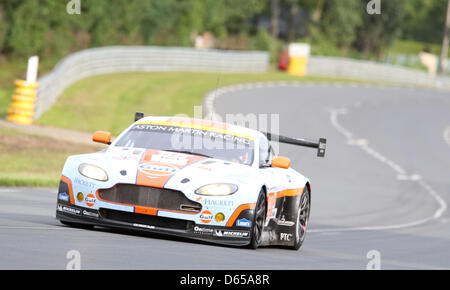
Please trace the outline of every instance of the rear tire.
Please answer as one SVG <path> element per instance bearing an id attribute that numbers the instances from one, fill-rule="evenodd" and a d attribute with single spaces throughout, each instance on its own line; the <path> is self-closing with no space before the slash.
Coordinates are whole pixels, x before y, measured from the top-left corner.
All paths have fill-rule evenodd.
<path id="1" fill-rule="evenodd" d="M 257 249 L 261 243 L 262 239 L 262 233 L 264 229 L 265 220 L 266 220 L 267 207 L 267 203 L 265 193 L 263 189 L 261 189 L 258 198 L 255 209 L 254 216 L 252 223 L 251 237 L 251 241 L 249 245 L 250 249 Z"/>
<path id="2" fill-rule="evenodd" d="M 303 243 L 306 235 L 307 227 L 309 219 L 310 212 L 311 206 L 311 196 L 309 190 L 306 185 L 305 188 L 300 199 L 300 203 L 298 208 L 296 221 L 295 228 L 296 226 L 295 235 L 295 244 L 290 248 L 294 250 L 299 250 Z"/>

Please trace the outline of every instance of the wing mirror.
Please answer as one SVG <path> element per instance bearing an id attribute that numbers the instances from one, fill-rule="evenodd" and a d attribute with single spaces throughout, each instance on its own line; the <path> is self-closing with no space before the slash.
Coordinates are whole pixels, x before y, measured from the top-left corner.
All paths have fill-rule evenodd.
<path id="1" fill-rule="evenodd" d="M 110 132 L 100 131 L 96 131 L 93 135 L 92 140 L 95 142 L 101 143 L 105 144 L 110 145 L 111 143 L 112 134 Z"/>
<path id="2" fill-rule="evenodd" d="M 275 167 L 287 169 L 290 167 L 290 159 L 286 157 L 278 156 L 274 157 L 273 158 L 271 164 L 272 167 Z"/>

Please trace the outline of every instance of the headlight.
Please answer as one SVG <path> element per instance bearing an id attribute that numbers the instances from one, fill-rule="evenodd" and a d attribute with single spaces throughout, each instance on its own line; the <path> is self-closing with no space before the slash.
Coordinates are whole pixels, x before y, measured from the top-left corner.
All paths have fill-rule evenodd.
<path id="1" fill-rule="evenodd" d="M 234 184 L 230 184 L 223 183 L 219 184 L 211 184 L 201 187 L 195 191 L 196 194 L 201 195 L 219 196 L 223 196 L 230 195 L 234 193 L 238 190 L 238 186 Z"/>
<path id="2" fill-rule="evenodd" d="M 108 180 L 108 176 L 105 170 L 102 169 L 94 165 L 84 163 L 79 166 L 79 173 L 84 176 L 88 178 L 100 181 L 106 181 Z"/>

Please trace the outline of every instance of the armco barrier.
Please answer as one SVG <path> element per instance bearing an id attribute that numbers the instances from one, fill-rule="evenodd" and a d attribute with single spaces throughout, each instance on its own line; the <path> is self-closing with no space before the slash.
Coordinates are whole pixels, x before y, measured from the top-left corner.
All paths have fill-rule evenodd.
<path id="1" fill-rule="evenodd" d="M 308 62 L 308 75 L 332 77 L 353 79 L 399 85 L 430 88 L 437 89 L 450 90 L 450 77 L 444 76 L 430 76 L 427 72 L 395 65 L 376 62 L 344 58 L 320 56 L 311 56 Z"/>
<path id="2" fill-rule="evenodd" d="M 134 46 L 114 46 L 110 47 L 92 48 L 69 55 L 60 61 L 52 72 L 38 80 L 39 86 L 34 119 L 38 118 L 42 113 L 49 109 L 66 88 L 72 84 L 84 78 L 96 75 L 125 72 L 158 72 L 169 71 L 235 73 L 259 73 L 266 72 L 269 67 L 269 53 L 260 51 L 197 50 L 193 48 L 181 47 Z M 308 75 L 342 78 L 375 82 L 398 85 L 450 90 L 450 77 L 442 76 L 431 76 L 427 72 L 399 66 L 376 62 L 344 58 L 320 56 L 311 56 L 308 61 L 307 68 Z"/>
<path id="3" fill-rule="evenodd" d="M 235 73 L 243 72 L 250 73 L 259 73 L 266 72 L 269 67 L 269 53 L 260 51 L 235 51 L 213 50 L 200 50 L 192 48 L 178 47 L 136 46 L 113 46 L 111 47 L 91 48 L 69 55 L 58 63 L 52 72 L 38 80 L 39 86 L 34 119 L 36 119 L 51 107 L 64 90 L 72 84 L 86 77 L 103 74 L 127 72 L 161 72 L 165 71 Z"/>

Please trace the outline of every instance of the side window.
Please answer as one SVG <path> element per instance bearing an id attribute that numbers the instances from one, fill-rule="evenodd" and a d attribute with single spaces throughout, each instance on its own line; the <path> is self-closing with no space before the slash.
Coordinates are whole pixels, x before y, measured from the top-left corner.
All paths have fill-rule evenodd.
<path id="1" fill-rule="evenodd" d="M 271 146 L 266 138 L 261 138 L 259 144 L 260 142 L 259 149 L 259 163 L 260 167 L 270 166 L 272 157 L 273 157 L 273 151 Z"/>
<path id="2" fill-rule="evenodd" d="M 269 146 L 269 158 L 268 160 L 270 165 L 273 158 L 275 155 L 273 147 L 270 145 Z"/>

